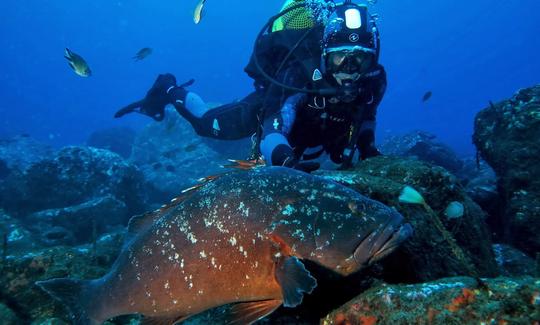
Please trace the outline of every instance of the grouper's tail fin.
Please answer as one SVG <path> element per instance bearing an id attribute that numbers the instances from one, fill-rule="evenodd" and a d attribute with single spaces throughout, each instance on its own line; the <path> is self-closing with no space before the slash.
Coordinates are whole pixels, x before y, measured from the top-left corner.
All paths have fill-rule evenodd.
<path id="1" fill-rule="evenodd" d="M 68 309 L 71 314 L 73 325 L 96 325 L 101 323 L 94 320 L 90 317 L 87 304 L 90 301 L 88 296 L 90 291 L 91 281 L 63 278 L 59 278 L 45 281 L 37 281 L 36 284 L 39 287 L 52 297 L 60 302 Z"/>

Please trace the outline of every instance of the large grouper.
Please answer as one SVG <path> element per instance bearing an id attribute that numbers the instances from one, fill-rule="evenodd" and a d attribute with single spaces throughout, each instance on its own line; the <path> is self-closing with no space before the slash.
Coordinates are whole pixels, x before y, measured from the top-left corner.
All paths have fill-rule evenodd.
<path id="1" fill-rule="evenodd" d="M 37 282 L 38 286 L 67 306 L 71 313 L 75 324 L 100 324 L 111 317 L 127 314 L 142 314 L 142 324 L 174 324 L 203 311 L 227 304 L 232 304 L 224 320 L 232 324 L 250 324 L 273 312 L 279 306 L 293 307 L 301 304 L 304 294 L 312 292 L 318 283 L 301 261 L 306 260 L 345 276 L 353 273 L 389 254 L 412 234 L 412 229 L 395 210 L 330 180 L 282 167 L 269 167 L 246 171 L 229 173 L 185 194 L 157 211 L 131 218 L 124 247 L 110 271 L 102 278 L 93 280 L 59 279 Z"/>

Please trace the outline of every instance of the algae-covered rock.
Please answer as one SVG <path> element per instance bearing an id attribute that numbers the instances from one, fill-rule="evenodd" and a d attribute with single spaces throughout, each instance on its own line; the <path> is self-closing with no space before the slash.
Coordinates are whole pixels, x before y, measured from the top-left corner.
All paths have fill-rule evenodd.
<path id="1" fill-rule="evenodd" d="M 21 252 L 25 252 L 36 249 L 41 245 L 38 238 L 19 220 L 12 217 L 0 209 L 0 267 L 5 256 L 13 254 L 20 254 Z"/>
<path id="2" fill-rule="evenodd" d="M 123 232 L 119 232 L 106 235 L 98 239 L 95 244 L 75 247 L 68 247 L 60 246 L 43 250 L 34 250 L 21 255 L 9 255 L 6 262 L 1 266 L 0 285 L 0 297 L 8 298 L 10 308 L 20 318 L 24 319 L 23 323 L 48 324 L 64 324 L 58 321 L 70 322 L 66 310 L 57 302 L 53 300 L 36 286 L 35 281 L 43 280 L 60 277 L 72 277 L 82 279 L 92 279 L 100 277 L 106 273 L 118 255 L 123 239 Z"/>
<path id="3" fill-rule="evenodd" d="M 464 166 L 458 175 L 457 175 L 463 185 L 466 192 L 471 198 L 475 202 L 487 213 L 487 217 L 486 221 L 492 233 L 495 240 L 499 241 L 503 240 L 505 229 L 503 224 L 504 216 L 504 201 L 501 196 L 497 187 L 497 178 L 495 173 L 491 167 L 483 160 L 476 158 L 464 159 Z"/>
<path id="4" fill-rule="evenodd" d="M 482 156 L 496 172 L 499 178 L 499 188 L 504 199 L 505 222 L 504 227 L 507 231 L 504 238 L 516 247 L 533 256 L 540 251 L 540 190 L 540 164 L 538 163 L 540 155 L 540 85 L 530 88 L 521 90 L 510 99 L 495 104 L 491 103 L 489 107 L 478 113 L 475 120 L 474 142 Z"/>
<path id="5" fill-rule="evenodd" d="M 75 206 L 68 207 L 57 209 L 52 209 L 36 212 L 24 219 L 35 233 L 43 235 L 42 241 L 46 244 L 53 245 L 71 244 L 71 245 L 84 243 L 93 239 L 97 234 L 105 232 L 109 227 L 117 225 L 126 225 L 128 221 L 129 215 L 125 203 L 109 195 L 104 197 L 96 198 Z"/>
<path id="6" fill-rule="evenodd" d="M 494 244 L 493 248 L 496 258 L 497 263 L 500 267 L 501 273 L 504 276 L 516 277 L 517 276 L 540 276 L 537 272 L 537 266 L 536 261 L 517 249 L 505 244 Z"/>
<path id="7" fill-rule="evenodd" d="M 383 276 L 389 281 L 408 282 L 428 281 L 443 277 L 462 275 L 474 275 L 493 276 L 497 274 L 498 270 L 491 247 L 490 234 L 485 222 L 485 215 L 478 205 L 469 198 L 455 177 L 445 169 L 412 159 L 385 156 L 373 158 L 362 162 L 353 171 L 321 171 L 319 174 L 348 186 L 369 197 L 397 209 L 414 228 L 415 233 L 398 251 L 382 262 L 384 266 Z M 421 193 L 430 207 L 430 212 L 422 206 L 399 203 L 398 197 L 405 186 L 411 186 Z M 464 207 L 464 216 L 457 218 L 447 218 L 443 213 L 451 202 L 460 202 Z"/>
<path id="8" fill-rule="evenodd" d="M 436 136 L 427 132 L 419 131 L 415 131 L 401 136 L 394 136 L 387 138 L 380 147 L 381 153 L 388 155 L 407 157 L 415 157 L 421 160 L 444 168 L 455 174 L 459 172 L 463 166 L 463 162 L 450 147 L 436 140 Z"/>
<path id="9" fill-rule="evenodd" d="M 44 159 L 49 158 L 53 155 L 54 149 L 50 146 L 37 141 L 26 135 L 22 135 L 4 139 L 0 139 L 0 160 L 2 165 L 10 170 L 15 170 L 21 172 L 25 171 L 28 167 L 37 162 Z M 3 173 L 7 173 L 5 169 Z"/>
<path id="10" fill-rule="evenodd" d="M 22 174 L 7 181 L 6 187 L 2 194 L 5 200 L 5 210 L 17 216 L 23 216 L 33 212 L 49 209 L 63 208 L 84 203 L 95 198 L 109 195 L 126 204 L 129 216 L 147 210 L 148 193 L 152 191 L 145 181 L 143 175 L 137 167 L 125 161 L 118 155 L 109 151 L 90 147 L 66 147 L 58 152 L 52 159 L 42 160 L 32 165 Z"/>
<path id="11" fill-rule="evenodd" d="M 513 278 L 479 279 L 462 277 L 442 279 L 429 283 L 411 285 L 388 285 L 382 284 L 370 289 L 330 314 L 320 322 L 325 325 L 337 325 L 394 324 L 398 325 L 413 324 L 536 324 L 540 319 L 540 280 L 532 278 L 517 279 Z"/>
<path id="12" fill-rule="evenodd" d="M 17 317 L 17 316 L 13 310 L 12 310 L 6 305 L 0 302 L 0 324 L 7 325 L 17 325 L 23 323 L 23 321 Z"/>

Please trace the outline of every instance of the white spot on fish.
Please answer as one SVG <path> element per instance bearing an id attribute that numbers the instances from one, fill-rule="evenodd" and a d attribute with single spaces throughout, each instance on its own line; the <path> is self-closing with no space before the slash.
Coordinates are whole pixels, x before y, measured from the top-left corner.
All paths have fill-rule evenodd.
<path id="1" fill-rule="evenodd" d="M 234 236 L 230 238 L 229 241 L 233 247 L 234 246 L 235 246 L 237 242 L 237 240 Z"/>
<path id="2" fill-rule="evenodd" d="M 293 206 L 289 205 L 288 205 L 283 209 L 282 214 L 285 215 L 289 216 L 291 215 L 295 212 L 295 208 Z"/>
<path id="3" fill-rule="evenodd" d="M 202 258 L 206 258 L 207 256 L 204 250 L 200 252 L 201 259 Z"/>
<path id="4" fill-rule="evenodd" d="M 190 232 L 190 233 L 187 234 L 188 239 L 190 240 L 192 244 L 194 244 L 198 241 L 197 240 L 194 234 Z"/>
<path id="5" fill-rule="evenodd" d="M 165 289 L 170 289 L 170 285 L 168 281 L 167 281 L 164 286 Z"/>

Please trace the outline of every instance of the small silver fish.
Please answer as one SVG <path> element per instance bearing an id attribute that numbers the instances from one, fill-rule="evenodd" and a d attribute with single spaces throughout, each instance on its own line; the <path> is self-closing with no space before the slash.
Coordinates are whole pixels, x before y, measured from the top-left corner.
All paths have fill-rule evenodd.
<path id="1" fill-rule="evenodd" d="M 92 73 L 86 61 L 79 55 L 66 48 L 65 51 L 65 56 L 64 56 L 68 61 L 69 65 L 76 74 L 82 77 L 87 77 L 91 76 Z"/>
<path id="2" fill-rule="evenodd" d="M 199 24 L 202 18 L 204 13 L 203 11 L 206 0 L 199 0 L 199 1 L 194 11 L 193 18 L 195 24 Z"/>

